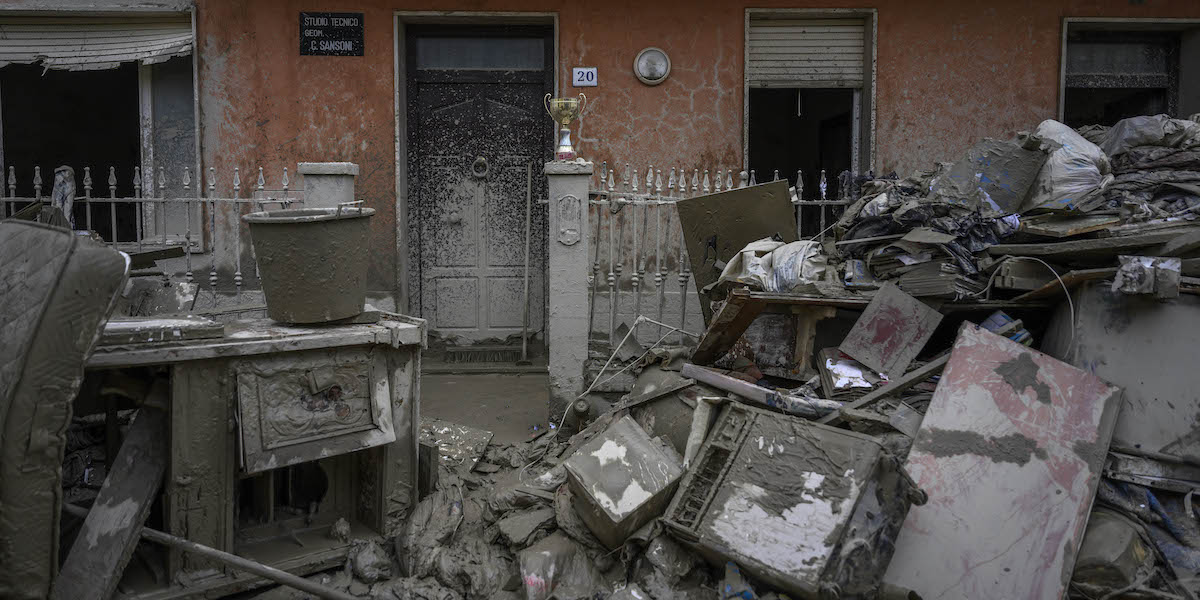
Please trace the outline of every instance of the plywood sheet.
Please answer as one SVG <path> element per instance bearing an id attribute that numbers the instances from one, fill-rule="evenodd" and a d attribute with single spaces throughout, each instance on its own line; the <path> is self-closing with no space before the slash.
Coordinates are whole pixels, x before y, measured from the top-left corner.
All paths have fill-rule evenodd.
<path id="1" fill-rule="evenodd" d="M 890 283 L 883 286 L 874 297 L 838 349 L 870 368 L 894 378 L 901 376 L 935 331 L 942 318 L 940 313 Z"/>
<path id="2" fill-rule="evenodd" d="M 925 600 L 976 598 L 1064 598 L 1117 415 L 1120 392 L 1090 374 L 968 323 L 961 328 L 953 351 L 909 455 L 906 468 L 929 497 L 927 505 L 912 508 L 897 539 L 896 550 L 884 580 L 917 591 Z"/>
<path id="3" fill-rule="evenodd" d="M 795 212 L 789 198 L 787 180 L 778 181 L 680 200 L 676 204 L 696 288 L 700 290 L 717 280 L 720 274 L 716 261 L 728 262 L 750 242 L 778 234 L 784 242 L 796 241 Z M 700 303 L 706 324 L 710 321 L 712 314 L 708 299 L 701 294 Z"/>

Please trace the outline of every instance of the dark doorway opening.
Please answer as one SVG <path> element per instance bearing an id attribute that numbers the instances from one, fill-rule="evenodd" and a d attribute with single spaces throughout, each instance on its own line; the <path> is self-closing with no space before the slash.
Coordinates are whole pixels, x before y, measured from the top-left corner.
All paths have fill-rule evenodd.
<path id="1" fill-rule="evenodd" d="M 40 167 L 43 199 L 51 195 L 56 167 L 67 165 L 75 169 L 77 196 L 84 194 L 84 167 L 90 167 L 93 197 L 109 197 L 109 167 L 115 167 L 117 197 L 133 197 L 134 167 L 141 164 L 137 66 L 133 63 L 126 63 L 115 69 L 88 71 L 45 70 L 38 65 L 9 65 L 0 70 L 0 115 L 2 119 L 5 195 L 8 195 L 8 167 L 15 167 L 16 196 L 34 197 L 34 167 Z M 92 228 L 106 240 L 113 240 L 111 203 L 97 202 L 91 206 Z M 132 241 L 136 238 L 135 208 L 131 203 L 117 206 L 117 241 Z M 86 205 L 76 201 L 74 208 L 76 229 L 87 228 Z"/>
<path id="2" fill-rule="evenodd" d="M 854 90 L 847 89 L 751 88 L 749 100 L 749 167 L 754 170 L 758 182 L 767 182 L 779 171 L 779 177 L 788 179 L 790 185 L 795 185 L 798 171 L 803 173 L 803 197 L 808 200 L 820 198 L 819 184 L 821 171 L 826 173 L 826 199 L 835 199 L 838 194 L 838 175 L 852 167 L 853 106 Z M 805 235 L 816 234 L 819 220 L 804 214 Z M 806 207 L 816 218 L 819 207 Z"/>

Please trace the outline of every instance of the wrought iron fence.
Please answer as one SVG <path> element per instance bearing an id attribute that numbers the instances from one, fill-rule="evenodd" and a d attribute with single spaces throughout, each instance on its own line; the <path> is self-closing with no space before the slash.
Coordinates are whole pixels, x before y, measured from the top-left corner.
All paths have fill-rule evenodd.
<path id="1" fill-rule="evenodd" d="M 208 168 L 203 182 L 194 181 L 191 170 L 187 166 L 176 172 L 177 179 L 171 182 L 165 167 L 159 168 L 156 177 L 138 167 L 131 169 L 133 196 L 118 196 L 118 172 L 115 166 L 107 169 L 107 197 L 92 195 L 97 189 L 89 166 L 82 173 L 82 195 L 76 195 L 75 171 L 67 167 L 68 176 L 56 176 L 50 196 L 44 196 L 41 167 L 33 167 L 32 175 L 33 196 L 17 196 L 17 166 L 10 166 L 7 175 L 7 192 L 0 200 L 0 218 L 8 218 L 33 204 L 57 204 L 71 214 L 65 214 L 73 229 L 91 232 L 115 249 L 132 253 L 181 247 L 183 263 L 178 271 L 166 270 L 164 276 L 203 286 L 207 266 L 207 286 L 213 294 L 230 291 L 239 296 L 244 289 L 258 288 L 257 263 L 250 279 L 243 272 L 244 260 L 255 261 L 246 226 L 240 217 L 250 211 L 263 210 L 269 205 L 289 206 L 303 202 L 303 192 L 290 189 L 288 168 L 284 166 L 278 188 L 269 188 L 262 167 L 258 168 L 255 184 L 243 186 L 239 168 L 234 168 L 229 179 L 221 182 L 214 168 Z M 169 193 L 169 185 L 182 193 Z M 61 166 L 55 175 L 65 171 Z"/>
<path id="2" fill-rule="evenodd" d="M 643 175 L 626 163 L 620 175 L 605 162 L 601 166 L 598 178 L 592 181 L 589 197 L 589 232 L 593 257 L 589 278 L 589 329 L 594 337 L 606 336 L 613 347 L 619 342 L 617 329 L 620 316 L 655 315 L 659 322 L 679 323 L 679 329 L 687 329 L 692 274 L 676 206 L 679 200 L 758 184 L 754 171 L 726 169 L 708 169 L 672 167 L 664 174 L 663 169 L 649 166 Z M 828 239 L 833 225 L 853 199 L 848 182 L 853 180 L 851 173 L 842 173 L 839 198 L 827 199 L 822 185 L 813 199 L 805 198 L 803 185 L 791 188 L 791 200 L 794 206 L 797 236 L 802 239 Z M 607 328 L 599 321 L 601 295 L 607 304 Z M 667 308 L 669 296 L 674 296 L 671 309 Z M 780 180 L 779 171 L 774 171 L 773 180 Z M 697 303 L 691 303 L 693 311 L 699 308 Z M 683 343 L 685 335 L 681 333 L 678 340 Z M 803 182 L 803 175 L 798 173 L 797 180 Z"/>

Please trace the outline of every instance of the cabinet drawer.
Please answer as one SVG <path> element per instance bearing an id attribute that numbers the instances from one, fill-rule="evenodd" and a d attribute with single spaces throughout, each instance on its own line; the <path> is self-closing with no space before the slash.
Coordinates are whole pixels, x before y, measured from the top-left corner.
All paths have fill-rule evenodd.
<path id="1" fill-rule="evenodd" d="M 238 407 L 237 412 L 242 466 L 244 473 L 254 473 L 394 442 L 391 390 L 384 353 L 367 347 L 290 353 L 244 360 L 236 363 Z"/>

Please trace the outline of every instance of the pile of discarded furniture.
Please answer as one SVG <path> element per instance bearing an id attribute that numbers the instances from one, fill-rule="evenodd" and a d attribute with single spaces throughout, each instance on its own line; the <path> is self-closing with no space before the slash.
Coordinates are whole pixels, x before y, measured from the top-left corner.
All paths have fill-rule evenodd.
<path id="1" fill-rule="evenodd" d="M 707 328 L 693 349 L 648 350 L 632 362 L 639 374 L 631 392 L 608 408 L 594 399 L 564 416 L 559 440 L 547 435 L 525 448 L 493 449 L 484 441 L 443 487 L 423 501 L 417 513 L 449 513 L 468 530 L 474 502 L 477 525 L 467 536 L 489 549 L 496 574 L 519 565 L 520 579 L 492 588 L 461 585 L 462 563 L 425 558 L 433 546 L 461 547 L 454 527 L 415 518 L 395 547 L 408 576 L 468 598 L 487 592 L 528 598 L 671 598 L 814 598 L 1195 598 L 1200 589 L 1200 520 L 1192 493 L 1200 483 L 1197 386 L 1191 348 L 1200 325 L 1200 185 L 1200 124 L 1154 115 L 1077 132 L 1051 120 L 1011 141 L 984 140 L 959 161 L 911 177 L 859 178 L 831 240 L 803 239 L 803 231 L 713 232 L 689 243 L 714 245 L 717 252 L 691 252 Z M 748 194 L 762 204 L 720 203 L 720 194 L 680 201 L 681 220 L 693 201 L 718 225 L 721 211 L 787 213 L 796 198 L 779 180 Z"/>
<path id="2" fill-rule="evenodd" d="M 219 597 L 278 582 L 329 599 L 355 596 L 302 576 L 353 562 L 356 573 L 379 576 L 380 542 L 417 503 L 417 408 L 421 351 L 425 343 L 425 321 L 374 309 L 364 302 L 365 259 L 345 254 L 365 251 L 367 209 L 340 207 L 249 214 L 260 221 L 275 218 L 285 227 L 312 226 L 292 238 L 310 247 L 332 239 L 321 228 L 353 228 L 363 238 L 337 252 L 323 248 L 305 255 L 268 246 L 281 240 L 254 233 L 261 270 L 280 270 L 264 256 L 283 256 L 288 268 L 313 273 L 336 268 L 338 295 L 312 293 L 323 288 L 294 273 L 283 273 L 297 300 L 266 289 L 265 314 L 245 318 L 240 310 L 194 311 L 197 285 L 143 272 L 179 252 L 154 251 L 130 255 L 97 241 L 91 232 L 71 231 L 62 218 L 33 222 L 21 214 L 0 224 L 0 441 L 0 597 L 8 599 L 70 599 Z"/>

